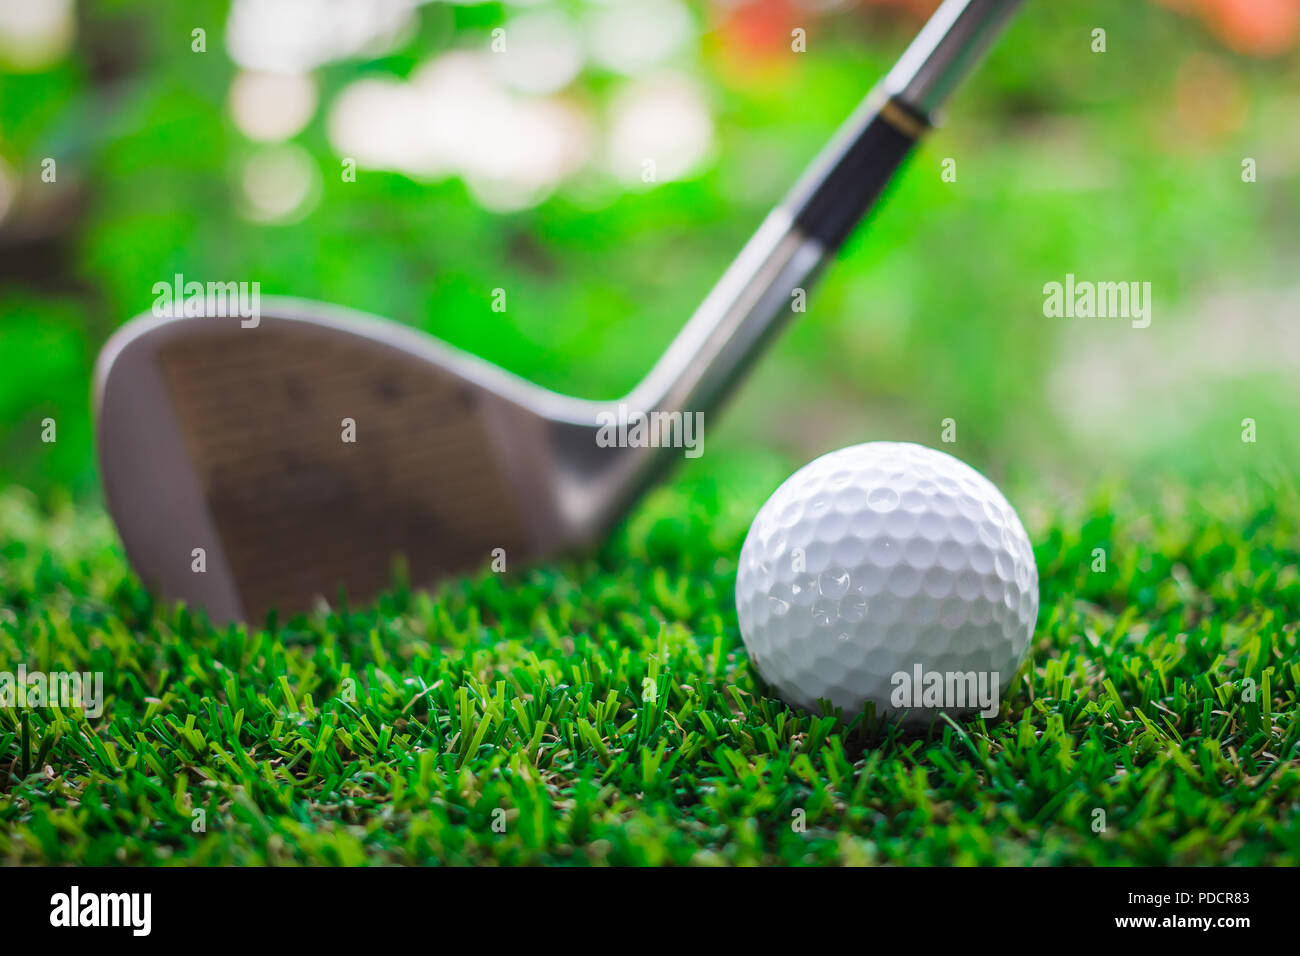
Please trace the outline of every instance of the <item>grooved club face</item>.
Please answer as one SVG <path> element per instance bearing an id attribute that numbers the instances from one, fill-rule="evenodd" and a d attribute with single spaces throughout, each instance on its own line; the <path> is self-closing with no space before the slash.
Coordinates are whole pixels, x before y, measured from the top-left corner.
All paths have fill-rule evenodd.
<path id="1" fill-rule="evenodd" d="M 243 328 L 236 318 L 164 319 L 132 323 L 99 368 L 97 435 L 107 499 L 132 561 L 149 584 L 207 610 L 216 619 L 261 619 L 272 607 L 288 613 L 309 608 L 318 597 L 365 600 L 391 584 L 395 560 L 401 555 L 415 584 L 484 567 L 498 547 L 514 562 L 551 552 L 579 536 L 558 511 L 559 483 L 551 442 L 558 433 L 572 443 L 581 425 L 549 418 L 529 403 L 531 387 L 403 329 L 378 329 L 366 321 L 326 322 L 283 314 L 263 317 L 256 328 Z M 199 547 L 206 567 L 195 564 Z"/>

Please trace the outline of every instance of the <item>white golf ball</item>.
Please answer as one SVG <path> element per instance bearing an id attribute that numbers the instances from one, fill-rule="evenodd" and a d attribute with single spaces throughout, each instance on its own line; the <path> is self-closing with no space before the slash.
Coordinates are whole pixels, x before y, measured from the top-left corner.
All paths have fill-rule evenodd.
<path id="1" fill-rule="evenodd" d="M 785 481 L 759 510 L 742 547 L 736 586 L 736 602 L 742 636 L 756 670 L 787 703 L 816 712 L 819 698 L 841 708 L 847 721 L 873 702 L 877 712 L 910 727 L 927 726 L 939 713 L 994 715 L 1029 647 L 1038 614 L 1038 576 L 1030 541 L 1015 511 L 989 479 L 947 453 L 910 443 L 872 442 L 840 449 L 814 460 Z"/>

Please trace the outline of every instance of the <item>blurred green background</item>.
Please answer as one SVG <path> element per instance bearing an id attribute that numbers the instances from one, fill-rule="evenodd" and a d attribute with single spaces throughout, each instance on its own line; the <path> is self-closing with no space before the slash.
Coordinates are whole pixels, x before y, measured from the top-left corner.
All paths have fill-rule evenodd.
<path id="1" fill-rule="evenodd" d="M 24 484 L 43 498 L 97 495 L 89 395 L 94 355 L 115 326 L 150 307 L 158 280 L 260 281 L 262 292 L 327 300 L 410 323 L 544 385 L 594 398 L 626 392 L 656 358 L 773 203 L 906 44 L 935 2 L 540 1 L 524 4 L 314 0 L 104 0 L 94 3 L 0 1 L 0 484 Z M 999 478 L 1024 478 L 1066 496 L 1101 479 L 1221 481 L 1245 470 L 1292 472 L 1300 458 L 1300 283 L 1300 67 L 1294 55 L 1300 0 L 1029 0 L 1003 42 L 952 103 L 946 123 L 922 146 L 724 417 L 711 419 L 698 475 L 773 482 L 798 463 L 842 444 L 883 437 L 939 444 L 943 419 L 957 421 L 956 454 Z M 1045 318 L 1042 287 L 1070 273 L 1083 280 L 1152 282 L 1153 321 Z M 57 442 L 40 441 L 44 418 L 57 421 Z M 642 182 L 643 157 L 656 158 L 656 182 Z M 1244 418 L 1256 421 L 1257 442 L 1241 441 Z M 506 290 L 506 311 L 492 311 L 493 289 Z M 791 50 L 793 30 L 806 30 L 806 51 Z M 1257 181 L 1242 181 L 1246 158 L 1256 161 Z M 955 160 L 956 182 L 942 180 L 944 159 Z"/>

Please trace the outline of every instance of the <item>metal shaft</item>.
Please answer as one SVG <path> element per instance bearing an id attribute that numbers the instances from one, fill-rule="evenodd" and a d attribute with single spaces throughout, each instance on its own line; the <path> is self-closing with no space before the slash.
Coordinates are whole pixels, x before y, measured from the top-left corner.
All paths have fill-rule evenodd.
<path id="1" fill-rule="evenodd" d="M 707 411 L 716 406 L 792 313 L 792 294 L 811 285 L 820 269 L 871 206 L 912 146 L 931 124 L 935 112 L 987 48 L 1022 0 L 945 0 L 877 89 L 865 98 L 782 203 L 767 218 L 648 375 L 626 399 L 634 410 Z"/>

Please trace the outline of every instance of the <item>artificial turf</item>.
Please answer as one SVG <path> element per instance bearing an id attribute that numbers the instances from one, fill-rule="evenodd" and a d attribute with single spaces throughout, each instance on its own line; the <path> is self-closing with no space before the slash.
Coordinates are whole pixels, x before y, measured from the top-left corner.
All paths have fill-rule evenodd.
<path id="1" fill-rule="evenodd" d="M 919 737 L 797 713 L 764 696 L 742 649 L 732 599 L 736 554 L 757 500 L 736 501 L 708 483 L 661 489 L 594 557 L 454 582 L 431 594 L 400 586 L 372 606 L 333 610 L 266 627 L 213 629 L 188 612 L 154 603 L 130 573 L 108 519 L 95 506 L 40 508 L 21 491 L 0 493 L 0 669 L 103 671 L 109 703 L 98 721 L 45 709 L 0 708 L 0 863 L 169 864 L 550 863 L 1251 864 L 1300 862 L 1300 654 L 1300 496 L 1288 477 L 1165 491 L 1141 501 L 1116 488 L 1028 521 L 1041 573 L 1042 609 L 1029 660 L 1005 695 L 1001 720 L 945 721 Z"/>

